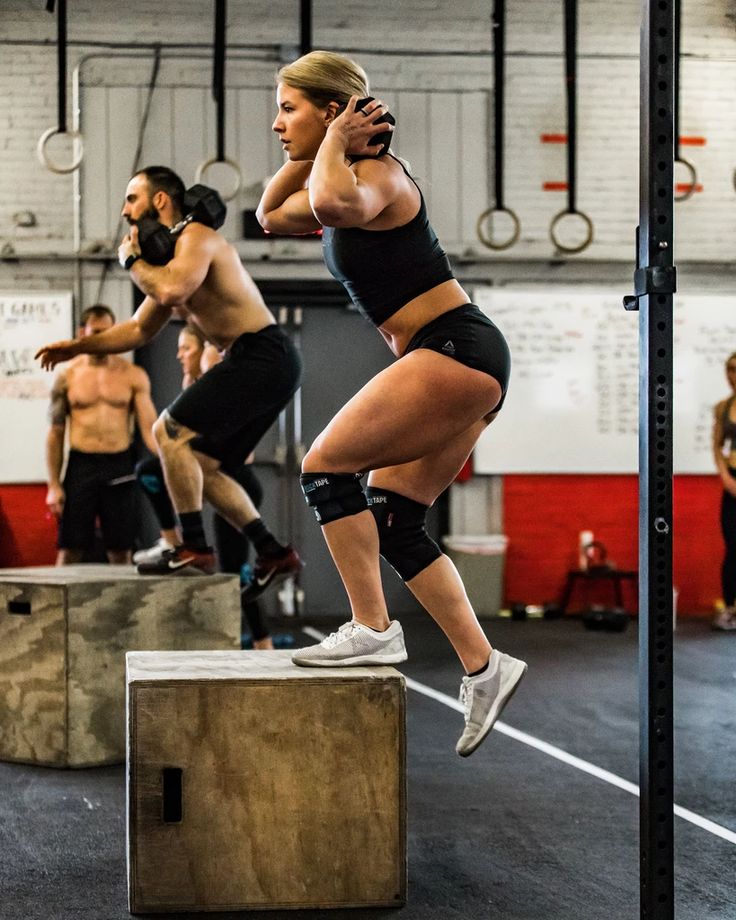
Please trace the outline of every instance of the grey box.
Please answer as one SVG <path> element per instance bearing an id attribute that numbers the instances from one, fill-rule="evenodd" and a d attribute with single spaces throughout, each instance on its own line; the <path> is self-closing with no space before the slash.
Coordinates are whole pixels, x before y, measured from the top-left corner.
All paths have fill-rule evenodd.
<path id="1" fill-rule="evenodd" d="M 175 577 L 139 576 L 133 566 L 78 565 L 57 567 L 35 567 L 0 570 L 0 738 L 0 759 L 59 767 L 79 767 L 121 762 L 125 759 L 125 652 L 130 650 L 205 649 L 238 649 L 240 642 L 240 609 L 239 578 L 233 575 Z"/>
<path id="2" fill-rule="evenodd" d="M 479 618 L 492 618 L 498 616 L 502 604 L 506 547 L 508 542 L 507 538 L 503 535 L 492 534 L 475 536 L 463 535 L 446 536 L 443 540 L 446 552 L 457 568 L 471 603 Z"/>

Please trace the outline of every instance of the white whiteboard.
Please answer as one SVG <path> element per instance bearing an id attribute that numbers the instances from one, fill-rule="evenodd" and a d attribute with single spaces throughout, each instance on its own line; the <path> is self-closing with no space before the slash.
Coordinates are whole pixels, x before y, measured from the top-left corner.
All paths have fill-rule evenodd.
<path id="1" fill-rule="evenodd" d="M 0 292 L 0 417 L 2 424 L 0 443 L 0 483 L 45 482 L 47 477 L 45 462 L 45 441 L 48 424 L 49 397 L 54 375 L 41 369 L 34 356 L 41 346 L 62 339 L 69 338 L 72 331 L 72 292 Z"/>
<path id="2" fill-rule="evenodd" d="M 621 290 L 567 289 L 512 290 L 505 288 L 475 287 L 473 295 L 476 303 L 499 326 L 509 342 L 512 356 L 511 383 L 503 411 L 482 436 L 475 451 L 474 466 L 478 473 L 635 473 L 638 468 L 638 352 L 639 314 L 623 310 Z M 686 294 L 675 297 L 674 371 L 674 469 L 676 473 L 714 473 L 711 448 L 712 406 L 729 394 L 724 372 L 725 359 L 736 349 L 736 296 Z"/>

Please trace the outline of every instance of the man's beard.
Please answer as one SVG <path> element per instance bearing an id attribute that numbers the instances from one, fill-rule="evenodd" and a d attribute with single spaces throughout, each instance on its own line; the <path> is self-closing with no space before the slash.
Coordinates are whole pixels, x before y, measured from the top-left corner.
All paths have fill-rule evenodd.
<path id="1" fill-rule="evenodd" d="M 137 226 L 140 222 L 142 220 L 146 218 L 152 219 L 158 221 L 160 218 L 160 213 L 152 204 L 135 220 L 129 220 L 129 224 Z"/>

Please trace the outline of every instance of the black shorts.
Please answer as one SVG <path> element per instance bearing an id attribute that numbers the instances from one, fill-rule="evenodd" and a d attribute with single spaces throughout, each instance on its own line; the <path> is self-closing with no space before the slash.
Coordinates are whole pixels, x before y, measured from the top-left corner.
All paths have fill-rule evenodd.
<path id="1" fill-rule="evenodd" d="M 99 517 L 105 550 L 126 551 L 133 548 L 138 523 L 137 500 L 133 453 L 130 449 L 119 453 L 90 453 L 70 450 L 63 485 L 65 493 L 65 502 L 58 533 L 58 548 L 84 550 L 93 547 L 96 521 Z"/>
<path id="2" fill-rule="evenodd" d="M 214 366 L 179 395 L 167 410 L 174 420 L 198 434 L 191 442 L 192 448 L 220 461 L 225 472 L 236 472 L 290 400 L 300 385 L 302 364 L 299 352 L 291 341 L 277 325 L 270 325 L 259 332 L 242 334 L 232 345 L 222 362 Z"/>
<path id="3" fill-rule="evenodd" d="M 450 357 L 464 365 L 488 374 L 501 384 L 502 394 L 499 403 L 493 408 L 494 412 L 500 410 L 506 397 L 511 369 L 510 353 L 504 336 L 491 320 L 475 305 L 469 303 L 442 314 L 420 329 L 411 339 L 404 354 L 419 348 L 425 348 Z"/>

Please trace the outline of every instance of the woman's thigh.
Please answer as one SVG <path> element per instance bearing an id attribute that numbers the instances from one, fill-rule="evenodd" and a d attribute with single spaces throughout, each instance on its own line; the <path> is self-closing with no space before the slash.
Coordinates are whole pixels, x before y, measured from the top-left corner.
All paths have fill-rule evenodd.
<path id="1" fill-rule="evenodd" d="M 304 471 L 359 472 L 405 464 L 444 452 L 450 442 L 469 440 L 474 426 L 478 426 L 475 440 L 485 424 L 483 419 L 497 403 L 501 392 L 500 384 L 484 372 L 469 368 L 450 358 L 425 349 L 419 349 L 403 357 L 371 380 L 343 407 L 318 437 L 305 459 Z"/>
<path id="2" fill-rule="evenodd" d="M 480 435 L 490 422 L 482 419 L 435 451 L 411 462 L 374 470 L 369 475 L 368 484 L 373 487 L 391 490 L 420 503 L 431 506 L 437 498 L 455 479 L 468 458 Z"/>

